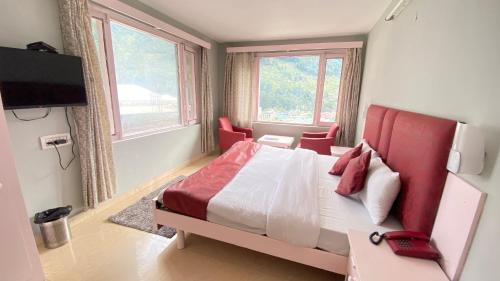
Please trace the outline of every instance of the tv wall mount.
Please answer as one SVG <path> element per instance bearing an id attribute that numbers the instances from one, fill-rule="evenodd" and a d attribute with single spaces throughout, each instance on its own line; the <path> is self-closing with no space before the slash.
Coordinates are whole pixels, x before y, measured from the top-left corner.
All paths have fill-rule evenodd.
<path id="1" fill-rule="evenodd" d="M 58 53 L 55 47 L 52 46 L 44 42 L 41 41 L 37 42 L 31 43 L 26 46 L 28 50 L 38 51 L 57 54 Z"/>

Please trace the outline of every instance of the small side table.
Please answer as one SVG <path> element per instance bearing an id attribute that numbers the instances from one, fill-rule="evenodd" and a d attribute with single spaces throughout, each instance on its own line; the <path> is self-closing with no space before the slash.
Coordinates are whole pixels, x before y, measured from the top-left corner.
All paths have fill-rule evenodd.
<path id="1" fill-rule="evenodd" d="M 350 250 L 348 262 L 347 274 L 345 280 L 350 281 L 421 281 L 425 280 L 440 281 L 450 281 L 447 277 L 437 262 L 430 260 L 420 259 L 395 255 L 385 241 L 377 246 L 372 244 L 369 240 L 369 233 L 353 230 L 349 230 L 348 235 Z"/>
<path id="2" fill-rule="evenodd" d="M 257 140 L 258 143 L 281 148 L 287 148 L 285 149 L 291 148 L 292 145 L 294 141 L 293 137 L 282 136 L 274 135 L 265 135 L 263 136 Z"/>
<path id="3" fill-rule="evenodd" d="M 350 147 L 332 146 L 331 147 L 331 155 L 336 157 L 340 157 L 341 156 L 352 148 Z"/>

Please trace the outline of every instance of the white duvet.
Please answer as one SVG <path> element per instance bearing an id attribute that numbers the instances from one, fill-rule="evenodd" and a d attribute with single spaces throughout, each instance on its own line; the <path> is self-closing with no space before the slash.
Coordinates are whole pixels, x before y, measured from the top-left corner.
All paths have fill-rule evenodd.
<path id="1" fill-rule="evenodd" d="M 315 152 L 303 149 L 287 150 L 267 146 L 263 146 L 226 186 L 210 200 L 207 209 L 207 220 L 216 223 L 260 234 L 265 234 L 269 237 L 290 243 L 295 245 L 314 248 L 317 244 L 320 231 L 317 156 Z"/>

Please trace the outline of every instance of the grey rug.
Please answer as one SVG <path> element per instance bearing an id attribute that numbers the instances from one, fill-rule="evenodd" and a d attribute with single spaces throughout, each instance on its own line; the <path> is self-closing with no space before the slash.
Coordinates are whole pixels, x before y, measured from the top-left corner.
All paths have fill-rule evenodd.
<path id="1" fill-rule="evenodd" d="M 162 189 L 168 186 L 176 183 L 184 179 L 184 176 L 180 176 L 165 184 L 161 187 L 142 198 L 138 201 L 119 212 L 109 217 L 108 220 L 114 223 L 136 229 L 170 238 L 176 234 L 176 229 L 166 226 L 161 227 L 158 231 L 153 230 L 154 223 L 153 220 L 153 211 L 155 207 L 151 199 L 155 198 Z"/>

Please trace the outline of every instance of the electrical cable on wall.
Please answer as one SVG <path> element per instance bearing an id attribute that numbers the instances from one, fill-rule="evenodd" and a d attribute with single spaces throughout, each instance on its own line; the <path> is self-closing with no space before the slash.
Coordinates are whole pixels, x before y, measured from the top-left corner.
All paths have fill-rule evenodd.
<path id="1" fill-rule="evenodd" d="M 57 145 L 64 144 L 65 142 L 65 141 L 60 143 L 59 141 L 56 141 L 49 144 L 53 145 L 58 155 L 59 160 L 59 164 L 62 170 L 67 170 L 72 163 L 76 157 L 75 153 L 74 152 L 72 148 L 72 151 L 73 156 L 72 158 L 68 163 L 68 164 L 64 166 L 62 163 L 62 158 L 57 146 Z M 72 147 L 73 149 L 73 144 Z"/>
<path id="2" fill-rule="evenodd" d="M 68 107 L 65 107 L 65 114 L 66 122 L 69 128 L 69 132 L 71 143 L 72 141 L 71 151 L 73 156 L 69 163 L 67 165 L 65 169 L 64 169 L 61 164 L 61 168 L 63 168 L 63 170 L 66 170 L 76 158 L 76 155 L 74 150 L 75 146 L 75 142 L 73 138 L 72 127 L 69 120 L 68 113 Z"/>
<path id="3" fill-rule="evenodd" d="M 26 121 L 26 122 L 38 120 L 43 119 L 47 117 L 48 117 L 51 112 L 51 108 L 49 107 L 44 115 L 40 117 L 32 118 L 28 119 L 19 117 L 13 109 L 12 112 L 15 118 L 21 121 Z"/>
<path id="4" fill-rule="evenodd" d="M 58 155 L 59 160 L 59 164 L 62 170 L 67 170 L 71 164 L 72 164 L 76 157 L 76 154 L 74 149 L 75 147 L 75 143 L 73 137 L 72 126 L 71 126 L 68 114 L 68 107 L 65 107 L 65 115 L 66 123 L 68 126 L 70 139 L 72 143 L 71 149 L 72 155 L 72 157 L 69 162 L 65 165 L 63 165 L 62 160 L 61 154 L 58 148 L 58 145 L 62 145 L 68 142 L 65 140 L 57 140 L 53 142 L 48 143 L 46 144 L 53 145 Z M 49 107 L 44 115 L 40 117 L 26 119 L 28 118 L 22 118 L 18 116 L 14 110 L 12 110 L 12 112 L 15 118 L 21 121 L 29 122 L 30 121 L 40 120 L 45 118 L 48 117 L 51 112 L 52 109 Z"/>
<path id="5" fill-rule="evenodd" d="M 62 164 L 62 158 L 59 150 L 57 146 L 66 143 L 66 141 L 64 140 L 54 141 L 49 144 L 53 145 L 58 155 L 59 160 L 59 164 L 62 170 L 67 170 L 71 164 L 72 164 L 76 157 L 76 155 L 74 149 L 75 143 L 73 139 L 72 131 L 72 127 L 69 120 L 68 111 L 68 107 L 65 107 L 65 114 L 66 122 L 69 128 L 69 133 L 72 144 L 71 148 L 72 156 L 71 160 L 65 165 Z"/>

